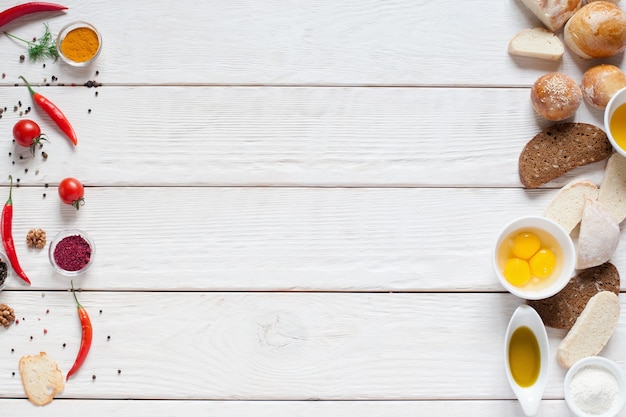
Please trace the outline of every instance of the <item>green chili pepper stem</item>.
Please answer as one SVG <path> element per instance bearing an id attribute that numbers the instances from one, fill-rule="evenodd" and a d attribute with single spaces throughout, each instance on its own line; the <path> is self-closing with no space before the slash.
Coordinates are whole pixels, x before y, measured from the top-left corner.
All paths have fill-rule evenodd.
<path id="1" fill-rule="evenodd" d="M 32 96 L 33 95 L 37 93 L 33 90 L 33 89 L 30 84 L 23 76 L 19 76 L 19 78 L 20 78 L 25 82 L 28 89 Z"/>
<path id="2" fill-rule="evenodd" d="M 6 204 L 11 205 L 12 205 L 12 175 L 9 175 L 10 183 L 10 187 L 9 196 L 7 201 Z"/>
<path id="3" fill-rule="evenodd" d="M 71 287 L 73 295 L 77 304 L 77 308 L 82 308 L 82 306 L 78 300 L 73 286 L 73 280 L 71 280 Z"/>

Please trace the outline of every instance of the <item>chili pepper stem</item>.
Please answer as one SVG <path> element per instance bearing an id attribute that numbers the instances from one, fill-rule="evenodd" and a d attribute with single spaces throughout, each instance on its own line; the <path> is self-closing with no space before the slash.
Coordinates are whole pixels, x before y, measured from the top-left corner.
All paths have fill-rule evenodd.
<path id="1" fill-rule="evenodd" d="M 12 175 L 9 175 L 10 183 L 9 196 L 7 200 L 6 204 L 11 205 L 12 205 Z"/>
<path id="2" fill-rule="evenodd" d="M 18 77 L 24 81 L 26 85 L 29 90 L 30 94 L 33 95 L 36 93 L 30 84 L 23 76 L 20 76 Z"/>
<path id="3" fill-rule="evenodd" d="M 77 308 L 82 308 L 82 306 L 77 298 L 73 284 L 73 280 L 71 280 L 71 289 L 75 300 L 77 305 Z"/>

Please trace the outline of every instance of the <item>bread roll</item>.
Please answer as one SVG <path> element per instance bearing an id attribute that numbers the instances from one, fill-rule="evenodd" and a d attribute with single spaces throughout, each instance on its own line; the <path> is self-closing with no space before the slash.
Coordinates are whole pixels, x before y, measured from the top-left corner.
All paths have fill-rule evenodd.
<path id="1" fill-rule="evenodd" d="M 561 121 L 569 118 L 573 116 L 580 105 L 582 98 L 582 93 L 580 88 L 576 82 L 566 74 L 558 73 L 549 73 L 538 78 L 531 89 L 531 100 L 533 107 L 538 114 L 551 121 Z"/>
<path id="2" fill-rule="evenodd" d="M 597 109 L 601 110 L 605 109 L 611 97 L 619 90 L 626 87 L 626 75 L 617 67 L 613 65 L 604 64 L 590 68 L 584 73 L 581 85 L 583 97 L 590 105 Z"/>
<path id="3" fill-rule="evenodd" d="M 608 261 L 618 247 L 620 236 L 620 229 L 617 221 L 610 211 L 601 203 L 585 196 L 585 204 L 583 210 L 580 226 L 577 249 L 577 258 L 576 269 L 584 269 L 594 267 L 602 264 Z"/>
<path id="4" fill-rule="evenodd" d="M 580 57 L 585 59 L 610 57 L 618 54 L 626 48 L 626 14 L 616 5 L 607 1 L 595 1 L 584 6 L 575 13 L 565 25 L 564 34 L 564 39 L 567 46 Z"/>
<path id="5" fill-rule="evenodd" d="M 562 28 L 565 24 L 581 6 L 583 0 L 522 0 L 525 6 L 529 8 L 551 31 L 556 31 Z"/>

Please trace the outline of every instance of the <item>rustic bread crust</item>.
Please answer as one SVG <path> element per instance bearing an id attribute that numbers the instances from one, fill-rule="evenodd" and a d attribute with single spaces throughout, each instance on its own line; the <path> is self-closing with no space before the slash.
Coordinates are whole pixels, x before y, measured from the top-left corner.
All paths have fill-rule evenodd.
<path id="1" fill-rule="evenodd" d="M 620 288 L 620 277 L 617 268 L 612 264 L 608 262 L 599 266 L 579 271 L 569 282 L 564 289 L 555 295 L 546 299 L 538 300 L 528 300 L 527 303 L 537 311 L 546 326 L 554 328 L 567 330 L 571 329 L 591 297 L 601 291 L 610 291 L 618 296 Z"/>
<path id="2" fill-rule="evenodd" d="M 585 123 L 573 123 L 569 122 L 554 125 L 542 131 L 529 141 L 523 149 L 519 158 L 519 176 L 522 183 L 526 188 L 535 188 L 561 176 L 575 168 L 606 159 L 612 154 L 612 147 L 605 132 L 597 126 Z"/>
<path id="3" fill-rule="evenodd" d="M 40 406 L 46 405 L 52 401 L 56 394 L 60 393 L 64 390 L 65 384 L 63 375 L 55 361 L 43 351 L 36 355 L 22 357 L 19 361 L 19 369 L 25 392 L 29 400 L 34 404 Z"/>

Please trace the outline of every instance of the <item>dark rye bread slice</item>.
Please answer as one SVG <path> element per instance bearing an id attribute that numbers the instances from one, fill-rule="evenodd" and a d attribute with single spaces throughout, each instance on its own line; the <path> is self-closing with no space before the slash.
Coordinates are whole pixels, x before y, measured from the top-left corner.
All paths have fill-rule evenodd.
<path id="1" fill-rule="evenodd" d="M 560 292 L 553 296 L 542 300 L 528 300 L 527 303 L 537 311 L 546 326 L 559 329 L 571 329 L 591 297 L 602 291 L 610 291 L 619 296 L 620 282 L 619 272 L 613 264 L 608 262 L 601 265 L 579 271 Z"/>
<path id="2" fill-rule="evenodd" d="M 528 142 L 522 151 L 519 158 L 519 176 L 522 183 L 526 188 L 535 188 L 552 180 L 578 167 L 608 158 L 612 152 L 612 147 L 605 132 L 597 126 L 585 123 L 560 123 L 545 129 Z"/>

